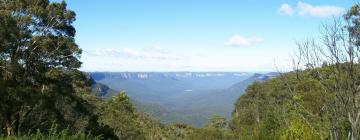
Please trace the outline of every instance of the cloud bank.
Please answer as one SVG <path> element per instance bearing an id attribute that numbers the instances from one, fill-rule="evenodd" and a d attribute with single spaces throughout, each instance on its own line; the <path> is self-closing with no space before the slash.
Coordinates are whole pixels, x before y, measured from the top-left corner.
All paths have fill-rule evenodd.
<path id="1" fill-rule="evenodd" d="M 294 12 L 293 8 L 289 5 L 287 4 L 282 4 L 278 11 L 279 13 L 283 15 L 292 16 Z"/>
<path id="2" fill-rule="evenodd" d="M 184 57 L 178 54 L 175 54 L 169 51 L 165 50 L 159 46 L 155 45 L 152 47 L 141 50 L 138 50 L 130 48 L 116 49 L 118 48 L 97 48 L 93 50 L 85 52 L 87 57 L 118 57 L 130 59 L 138 59 L 151 60 L 149 59 L 156 60 L 180 60 Z"/>
<path id="3" fill-rule="evenodd" d="M 247 47 L 245 46 L 251 46 L 256 44 L 261 43 L 265 40 L 264 39 L 260 37 L 244 37 L 239 35 L 235 35 L 233 36 L 227 40 L 224 44 L 227 46 L 239 47 L 243 46 Z"/>
<path id="4" fill-rule="evenodd" d="M 334 16 L 338 16 L 342 14 L 344 11 L 344 9 L 340 7 L 334 6 L 314 6 L 300 1 L 298 4 L 299 14 L 299 15 L 304 16 L 309 16 L 325 18 Z"/>
<path id="5" fill-rule="evenodd" d="M 324 5 L 315 6 L 301 1 L 299 1 L 297 5 L 297 9 L 296 10 L 292 8 L 289 4 L 282 4 L 278 10 L 278 11 L 281 15 L 292 16 L 295 11 L 297 11 L 298 15 L 303 16 L 308 16 L 313 17 L 324 18 L 335 17 L 343 14 L 345 10 L 341 7 L 336 6 Z"/>

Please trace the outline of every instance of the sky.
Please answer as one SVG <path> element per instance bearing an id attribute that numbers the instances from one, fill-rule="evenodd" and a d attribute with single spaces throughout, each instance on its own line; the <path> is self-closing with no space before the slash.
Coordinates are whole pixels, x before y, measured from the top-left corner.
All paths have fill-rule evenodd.
<path id="1" fill-rule="evenodd" d="M 355 2 L 351 0 L 309 0 L 305 1 L 287 0 L 67 0 L 68 8 L 76 12 L 78 18 L 74 24 L 77 31 L 76 41 L 83 50 L 81 59 L 83 63 L 81 70 L 90 72 L 99 71 L 107 71 L 111 72 L 122 71 L 268 71 L 289 70 L 291 66 L 291 58 L 296 50 L 296 42 L 309 38 L 319 38 L 319 28 L 334 18 L 340 17 Z"/>

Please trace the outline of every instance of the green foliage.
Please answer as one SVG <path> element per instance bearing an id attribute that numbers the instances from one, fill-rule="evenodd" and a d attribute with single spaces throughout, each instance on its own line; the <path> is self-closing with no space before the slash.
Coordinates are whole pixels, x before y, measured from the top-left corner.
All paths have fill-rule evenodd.
<path id="1" fill-rule="evenodd" d="M 0 136 L 0 140 L 99 140 L 102 138 L 100 137 L 95 137 L 89 134 L 86 134 L 82 132 L 78 132 L 74 134 L 68 133 L 70 132 L 66 129 L 59 131 L 55 128 L 57 127 L 52 127 L 49 131 L 48 133 L 43 133 L 39 131 L 36 131 L 36 133 L 22 134 L 20 134 L 16 136 Z"/>
<path id="2" fill-rule="evenodd" d="M 311 127 L 305 121 L 297 119 L 295 119 L 290 121 L 290 125 L 289 128 L 286 129 L 284 133 L 280 138 L 282 140 L 318 140 L 322 138 L 314 132 Z"/>
<path id="3" fill-rule="evenodd" d="M 114 97 L 106 102 L 102 109 L 100 118 L 101 122 L 109 126 L 114 129 L 115 133 L 119 139 L 145 139 L 140 128 L 140 124 L 137 120 L 137 115 L 135 114 L 135 110 L 133 106 L 130 101 L 129 97 L 123 92 L 122 92 Z"/>
<path id="4" fill-rule="evenodd" d="M 238 138 L 243 139 L 331 139 L 330 132 L 333 129 L 330 124 L 332 123 L 331 116 L 332 112 L 326 111 L 326 107 L 331 107 L 335 97 L 331 94 L 324 94 L 324 90 L 323 84 L 330 84 L 334 82 L 333 76 L 328 71 L 330 66 L 325 66 L 316 70 L 307 70 L 297 73 L 291 72 L 270 80 L 263 82 L 254 83 L 253 85 L 249 86 L 244 95 L 240 97 L 236 103 L 232 119 L 229 124 L 229 127 Z M 349 125 L 346 121 L 346 113 L 339 111 L 338 114 L 343 114 L 344 117 L 339 117 L 337 128 L 341 132 L 339 138 L 346 138 Z M 315 72 L 321 72 L 327 83 L 320 83 L 318 79 L 314 78 Z M 330 91 L 332 89 L 326 89 Z"/>
<path id="5" fill-rule="evenodd" d="M 27 0 L 29 1 L 20 0 L 2 1 L 0 3 L 0 86 L 1 90 L 0 109 L 0 126 L 6 135 L 12 135 L 22 131 L 37 130 L 35 129 L 45 130 L 51 126 L 54 121 L 62 128 L 77 129 L 86 122 L 91 114 L 87 109 L 89 106 L 77 94 L 85 93 L 86 89 L 89 83 L 85 75 L 81 72 L 77 70 L 80 66 L 81 62 L 79 61 L 81 50 L 76 44 L 74 38 L 75 34 L 75 30 L 72 24 L 75 19 L 75 13 L 67 9 L 65 2 L 57 3 L 51 3 L 47 0 Z"/>
<path id="6" fill-rule="evenodd" d="M 75 42 L 75 29 L 72 24 L 75 20 L 76 13 L 66 8 L 66 2 L 51 2 L 47 0 L 0 0 L 0 106 L 0 134 L 2 139 L 137 139 L 176 139 L 180 134 L 183 139 L 191 132 L 196 131 L 203 132 L 202 130 L 182 125 L 167 126 L 153 120 L 144 114 L 137 112 L 131 103 L 129 97 L 123 92 L 106 101 L 89 94 L 94 81 L 90 77 L 77 69 L 81 67 L 80 56 L 82 51 Z M 52 128 L 53 124 L 57 125 L 56 129 Z M 96 88 L 102 88 L 99 84 Z"/>
<path id="7" fill-rule="evenodd" d="M 338 92 L 349 93 L 355 86 L 358 93 L 358 83 L 351 83 L 360 77 L 360 65 L 350 63 L 325 64 L 320 68 L 309 69 L 302 71 L 288 73 L 264 82 L 257 82 L 248 87 L 245 94 L 238 99 L 229 124 L 222 116 L 213 116 L 208 124 L 202 128 L 181 124 L 164 125 L 145 114 L 137 111 L 124 91 L 107 100 L 91 95 L 91 89 L 105 88 L 99 84 L 92 87 L 94 82 L 90 77 L 77 69 L 81 66 L 80 58 L 81 50 L 75 43 L 75 28 L 71 25 L 75 20 L 75 13 L 67 9 L 65 2 L 50 2 L 46 0 L 0 0 L 0 125 L 0 139 L 12 140 L 45 139 L 83 140 L 88 139 L 128 139 L 140 140 L 144 139 L 155 140 L 171 139 L 182 140 L 200 140 L 265 139 L 311 139 L 330 139 L 334 138 L 329 132 L 336 130 L 336 138 L 347 139 L 350 130 L 356 130 L 357 126 L 350 124 L 352 118 L 347 113 L 347 104 L 335 104 L 340 100 L 348 100 L 358 96 L 354 94 L 349 98 L 339 97 L 331 93 Z M 358 19 L 359 13 L 359 6 L 355 5 L 344 18 L 353 19 Z M 348 29 L 357 36 L 360 23 L 354 22 Z M 195 120 L 194 116 L 199 120 L 204 120 L 201 113 L 196 115 L 189 115 L 190 120 Z M 353 105 L 356 110 L 358 101 L 354 100 Z M 352 135 L 357 136 L 358 132 L 354 131 Z M 351 71 L 342 71 L 350 67 Z M 162 115 L 162 113 L 155 112 L 154 114 Z M 360 44 L 356 37 L 356 44 Z"/>
<path id="8" fill-rule="evenodd" d="M 94 83 L 91 87 L 91 94 L 97 96 L 104 98 L 109 97 L 111 98 L 113 96 L 118 93 L 119 92 L 117 92 L 114 90 L 103 84 L 99 83 L 95 82 L 97 83 Z"/>
<path id="9" fill-rule="evenodd" d="M 210 127 L 213 128 L 220 130 L 221 130 L 225 129 L 226 125 L 226 119 L 224 117 L 216 115 L 215 115 L 211 117 L 210 122 Z"/>
<path id="10" fill-rule="evenodd" d="M 199 128 L 192 130 L 192 133 L 191 133 L 185 137 L 185 140 L 223 140 L 225 139 L 223 135 L 223 133 L 218 130 L 211 128 L 207 128 L 197 129 Z"/>
<path id="11" fill-rule="evenodd" d="M 106 138 L 111 138 L 113 131 L 107 131 L 108 126 L 100 124 L 98 120 L 99 115 L 94 112 L 94 105 L 86 97 L 93 82 L 89 77 L 77 69 L 81 66 L 80 58 L 81 50 L 75 42 L 75 28 L 71 25 L 75 20 L 75 13 L 67 9 L 65 2 L 50 2 L 47 0 L 14 0 L 8 1 L 0 0 L 0 97 L 0 135 L 9 136 L 19 135 L 24 132 L 31 134 L 36 133 L 45 133 L 54 123 L 57 124 L 59 130 L 68 129 L 70 134 L 74 134 L 81 131 L 97 135 L 102 135 Z"/>
<path id="12" fill-rule="evenodd" d="M 267 82 L 261 83 L 254 83 L 253 85 L 249 86 L 245 94 L 238 99 L 235 106 L 235 110 L 233 113 L 233 117 L 229 125 L 230 129 L 237 135 L 242 139 L 278 139 L 279 134 L 282 130 L 281 124 L 285 124 L 284 120 L 285 116 L 281 112 L 285 111 L 285 106 L 288 101 L 289 95 L 288 97 L 284 91 L 280 92 L 277 90 L 283 89 L 280 84 L 280 80 L 272 79 Z"/>

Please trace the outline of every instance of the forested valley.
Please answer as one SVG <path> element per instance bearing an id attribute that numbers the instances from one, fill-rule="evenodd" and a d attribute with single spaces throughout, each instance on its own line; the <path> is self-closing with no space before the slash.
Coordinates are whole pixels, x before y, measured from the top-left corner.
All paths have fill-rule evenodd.
<path id="1" fill-rule="evenodd" d="M 42 140 L 55 139 L 74 140 L 85 139 L 158 140 L 222 140 L 255 139 L 314 140 L 323 139 L 334 140 L 345 139 L 358 140 L 360 129 L 360 28 L 360 5 L 354 4 L 342 17 L 322 26 L 321 37 L 298 42 L 299 49 L 293 60 L 294 70 L 280 74 L 275 78 L 256 82 L 248 87 L 244 95 L 238 97 L 232 113 L 231 119 L 227 120 L 221 116 L 214 115 L 204 127 L 197 127 L 180 123 L 164 124 L 143 112 L 136 110 L 131 100 L 125 92 L 121 92 L 106 100 L 91 93 L 91 88 L 95 83 L 88 73 L 79 70 L 82 63 L 80 59 L 82 51 L 75 41 L 76 30 L 73 25 L 76 15 L 74 11 L 67 9 L 66 2 L 50 2 L 46 0 L 0 0 L 0 139 L 18 140 L 37 139 Z"/>

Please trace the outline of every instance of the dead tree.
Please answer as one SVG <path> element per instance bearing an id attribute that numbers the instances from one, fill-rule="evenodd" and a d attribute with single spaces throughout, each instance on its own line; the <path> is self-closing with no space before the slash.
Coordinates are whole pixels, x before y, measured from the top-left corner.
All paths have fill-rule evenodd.
<path id="1" fill-rule="evenodd" d="M 343 19 L 334 20 L 332 24 L 323 25 L 321 31 L 321 36 L 319 40 L 307 40 L 297 44 L 299 48 L 297 58 L 296 64 L 294 72 L 311 71 L 313 79 L 317 79 L 323 90 L 322 91 L 325 96 L 331 96 L 333 99 L 324 106 L 328 115 L 331 124 L 330 137 L 335 140 L 341 138 L 339 124 L 343 121 L 349 124 L 348 139 L 355 140 L 359 139 L 360 99 L 360 10 L 359 5 L 355 5 L 345 14 Z"/>

